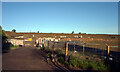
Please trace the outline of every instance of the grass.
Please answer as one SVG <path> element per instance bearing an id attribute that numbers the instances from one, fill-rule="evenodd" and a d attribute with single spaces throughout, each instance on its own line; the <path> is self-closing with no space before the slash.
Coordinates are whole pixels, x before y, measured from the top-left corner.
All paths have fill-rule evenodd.
<path id="1" fill-rule="evenodd" d="M 62 56 L 60 56 L 60 58 L 58 60 L 60 63 L 65 65 L 66 66 L 71 66 L 75 68 L 78 67 L 84 69 L 91 70 L 104 71 L 108 71 L 108 67 L 105 65 L 103 61 L 99 60 L 92 60 L 80 59 L 72 55 L 69 55 L 69 57 L 68 61 L 65 61 L 64 57 Z"/>
<path id="2" fill-rule="evenodd" d="M 11 45 L 10 48 L 10 50 L 13 50 L 19 48 L 19 46 L 15 46 Z"/>
<path id="3" fill-rule="evenodd" d="M 57 55 L 56 58 L 58 58 L 57 61 L 59 64 L 69 67 L 76 68 L 80 68 L 84 70 L 85 69 L 86 70 L 90 70 L 103 71 L 108 71 L 109 69 L 104 63 L 104 61 L 98 60 L 94 60 L 88 59 L 86 60 L 85 58 L 81 59 L 83 58 L 79 58 L 73 55 L 74 54 L 69 55 L 69 57 L 68 61 L 65 61 L 65 56 L 64 52 L 58 49 L 54 50 L 53 53 Z M 45 49 L 46 53 L 46 57 L 47 57 L 51 58 L 52 50 L 51 48 L 47 48 L 49 49 Z"/>
<path id="4" fill-rule="evenodd" d="M 93 70 L 104 71 L 108 70 L 107 66 L 105 66 L 104 62 L 100 60 L 92 60 L 80 59 L 75 57 L 71 55 L 69 59 L 71 60 L 69 61 L 73 61 L 69 63 L 73 63 L 71 64 L 75 67 L 78 66 L 76 67 L 81 67 L 83 69 L 88 69 Z"/>

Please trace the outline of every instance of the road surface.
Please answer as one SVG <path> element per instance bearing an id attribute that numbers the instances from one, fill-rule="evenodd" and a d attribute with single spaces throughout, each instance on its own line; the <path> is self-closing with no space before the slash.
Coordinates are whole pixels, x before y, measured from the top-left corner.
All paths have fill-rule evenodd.
<path id="1" fill-rule="evenodd" d="M 52 71 L 56 70 L 59 70 L 59 68 L 53 65 L 48 64 L 45 59 L 41 54 L 40 50 L 39 50 L 35 47 L 23 47 L 13 50 L 9 51 L 11 52 L 5 53 L 2 55 L 2 69 L 5 70 L 54 70 Z"/>

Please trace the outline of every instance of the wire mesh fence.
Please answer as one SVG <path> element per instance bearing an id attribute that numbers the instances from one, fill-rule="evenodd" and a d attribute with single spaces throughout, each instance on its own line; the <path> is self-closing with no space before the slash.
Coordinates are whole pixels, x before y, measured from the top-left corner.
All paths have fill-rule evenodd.
<path id="1" fill-rule="evenodd" d="M 45 54 L 46 52 L 47 59 L 54 61 L 56 61 L 56 63 L 61 63 L 69 67 L 70 66 L 72 65 L 74 67 L 79 67 L 85 69 L 83 68 L 87 69 L 88 68 L 89 70 L 89 66 L 90 66 L 96 70 L 107 70 L 109 65 L 111 66 L 111 70 L 113 68 L 115 69 L 113 70 L 118 69 L 120 68 L 118 68 L 120 64 L 120 60 L 119 56 L 120 56 L 119 46 L 110 46 L 106 44 L 106 42 L 101 43 L 100 41 L 100 43 L 96 41 L 86 41 L 81 39 L 81 40 L 74 39 L 72 40 L 71 38 L 71 41 L 66 38 L 62 40 L 55 41 L 55 37 L 54 39 L 50 39 L 50 38 L 45 40 L 45 38 L 39 38 L 39 42 L 36 43 L 40 45 L 38 46 L 43 46 L 39 48 L 44 49 L 45 49 Z"/>
<path id="2" fill-rule="evenodd" d="M 66 42 L 68 43 L 68 49 L 67 54 L 70 55 L 72 54 L 73 55 L 81 59 L 97 60 L 106 60 L 108 56 L 108 49 L 107 51 L 108 46 L 106 45 L 102 45 L 93 43 L 88 43 L 77 41 L 70 41 L 70 42 L 64 41 L 59 42 L 51 41 L 47 41 L 44 43 L 46 47 L 45 46 L 46 50 L 48 48 L 55 51 L 56 50 L 61 50 L 62 53 L 65 54 L 66 48 Z M 110 47 L 109 56 L 109 60 L 120 61 L 119 54 L 120 56 L 120 52 L 114 51 L 111 50 L 111 47 L 113 46 L 109 46 Z"/>

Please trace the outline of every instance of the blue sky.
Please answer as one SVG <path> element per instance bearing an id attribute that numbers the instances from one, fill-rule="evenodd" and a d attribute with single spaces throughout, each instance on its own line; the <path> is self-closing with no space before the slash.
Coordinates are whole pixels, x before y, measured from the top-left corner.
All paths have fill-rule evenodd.
<path id="1" fill-rule="evenodd" d="M 118 3 L 116 2 L 3 2 L 2 5 L 2 28 L 7 31 L 11 31 L 12 29 L 16 29 L 17 32 L 37 32 L 37 31 L 45 33 L 51 33 L 49 32 L 56 33 L 70 33 L 73 31 L 76 33 L 80 32 L 84 33 L 101 34 L 99 33 L 106 34 L 118 34 Z"/>

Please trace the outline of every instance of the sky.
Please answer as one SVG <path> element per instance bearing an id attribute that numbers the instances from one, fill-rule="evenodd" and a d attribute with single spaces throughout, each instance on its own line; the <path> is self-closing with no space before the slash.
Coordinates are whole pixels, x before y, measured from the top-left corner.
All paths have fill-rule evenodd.
<path id="1" fill-rule="evenodd" d="M 3 2 L 2 5 L 2 28 L 7 31 L 12 31 L 12 29 L 16 29 L 16 32 L 36 32 L 38 31 L 44 33 L 70 33 L 73 31 L 76 33 L 82 32 L 80 33 L 97 34 L 118 34 L 118 3 L 116 2 Z"/>

